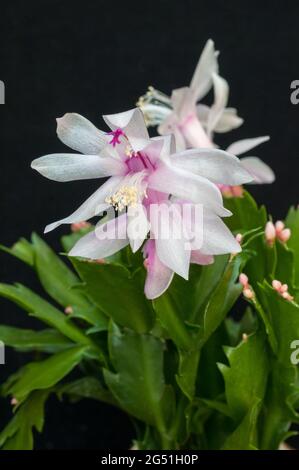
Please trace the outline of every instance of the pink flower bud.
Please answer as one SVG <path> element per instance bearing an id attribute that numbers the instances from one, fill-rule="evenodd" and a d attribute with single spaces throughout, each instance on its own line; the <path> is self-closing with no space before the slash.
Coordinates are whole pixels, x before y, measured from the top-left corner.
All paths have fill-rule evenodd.
<path id="1" fill-rule="evenodd" d="M 72 306 L 67 306 L 64 311 L 66 315 L 67 314 L 68 315 L 73 313 L 73 309 Z"/>
<path id="2" fill-rule="evenodd" d="M 270 221 L 268 221 L 265 227 L 265 237 L 268 244 L 273 244 L 274 240 L 275 242 L 276 235 L 276 231 L 274 226 L 272 222 Z"/>
<path id="3" fill-rule="evenodd" d="M 280 220 L 276 222 L 275 225 L 276 232 L 280 232 L 284 229 L 285 225 L 282 221 L 280 221 Z"/>
<path id="4" fill-rule="evenodd" d="M 243 239 L 243 238 L 242 234 L 238 233 L 235 238 L 238 243 L 241 244 Z"/>
<path id="5" fill-rule="evenodd" d="M 82 222 L 79 222 L 71 224 L 71 231 L 75 233 L 76 232 L 80 231 L 81 229 L 90 227 L 91 225 L 90 223 L 85 221 L 80 221 Z"/>
<path id="6" fill-rule="evenodd" d="M 283 242 L 287 242 L 289 239 L 291 235 L 291 230 L 287 228 L 283 229 L 281 232 L 280 231 L 278 235 L 279 239 Z"/>
<path id="7" fill-rule="evenodd" d="M 272 286 L 275 290 L 279 291 L 282 285 L 280 281 L 276 280 L 273 280 L 272 282 Z"/>
<path id="8" fill-rule="evenodd" d="M 248 285 L 248 276 L 246 274 L 242 273 L 239 276 L 239 281 L 241 285 L 242 283 L 243 287 L 247 287 Z"/>

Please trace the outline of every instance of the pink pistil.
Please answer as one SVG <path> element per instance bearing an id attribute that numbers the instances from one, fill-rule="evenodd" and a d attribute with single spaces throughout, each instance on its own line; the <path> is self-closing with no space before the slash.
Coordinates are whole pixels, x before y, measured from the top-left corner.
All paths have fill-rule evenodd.
<path id="1" fill-rule="evenodd" d="M 121 144 L 121 142 L 120 137 L 124 135 L 125 135 L 121 128 L 117 128 L 116 130 L 106 133 L 107 135 L 111 135 L 112 137 L 111 141 L 109 143 L 110 145 L 111 143 L 114 148 L 117 144 Z"/>

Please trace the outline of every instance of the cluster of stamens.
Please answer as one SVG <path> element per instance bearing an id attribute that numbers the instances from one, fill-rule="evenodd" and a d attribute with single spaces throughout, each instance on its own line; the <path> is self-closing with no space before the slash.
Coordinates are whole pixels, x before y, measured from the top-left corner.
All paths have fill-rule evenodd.
<path id="1" fill-rule="evenodd" d="M 265 227 L 265 237 L 266 241 L 269 246 L 273 246 L 274 243 L 276 239 L 277 239 L 283 243 L 286 243 L 289 239 L 291 235 L 291 231 L 289 228 L 285 228 L 285 224 L 281 221 L 276 221 L 275 225 L 270 221 L 268 221 Z"/>
<path id="2" fill-rule="evenodd" d="M 166 116 L 172 109 L 171 99 L 167 95 L 163 93 L 151 86 L 149 86 L 147 92 L 142 96 L 138 100 L 136 104 L 142 111 L 144 116 L 145 121 L 147 126 L 155 126 L 160 124 Z"/>
<path id="3" fill-rule="evenodd" d="M 105 201 L 113 206 L 116 211 L 121 211 L 127 207 L 131 206 L 132 207 L 136 206 L 138 202 L 138 198 L 139 194 L 138 188 L 135 186 L 123 186 L 111 196 L 107 197 Z"/>
<path id="4" fill-rule="evenodd" d="M 293 301 L 294 299 L 294 297 L 288 293 L 288 286 L 287 284 L 283 284 L 279 281 L 277 280 L 273 280 L 272 282 L 272 286 L 285 300 L 289 301 Z"/>
<path id="5" fill-rule="evenodd" d="M 243 288 L 243 293 L 244 297 L 250 300 L 254 298 L 254 293 L 252 288 L 249 283 L 249 280 L 247 275 L 243 273 L 241 273 L 239 277 L 239 281 Z"/>

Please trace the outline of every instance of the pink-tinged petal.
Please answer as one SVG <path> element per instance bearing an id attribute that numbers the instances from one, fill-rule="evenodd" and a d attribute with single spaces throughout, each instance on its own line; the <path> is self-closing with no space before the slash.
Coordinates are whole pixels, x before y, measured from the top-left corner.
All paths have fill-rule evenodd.
<path id="1" fill-rule="evenodd" d="M 77 256 L 90 259 L 101 259 L 106 258 L 121 250 L 123 248 L 128 245 L 129 241 L 126 234 L 127 222 L 127 218 L 126 213 L 114 219 L 111 220 L 106 223 L 98 225 L 95 230 L 89 233 L 80 239 L 71 250 L 69 253 L 70 256 Z"/>
<path id="2" fill-rule="evenodd" d="M 177 167 L 190 173 L 204 177 L 215 183 L 219 183 L 227 185 L 240 185 L 252 181 L 252 176 L 243 166 L 238 158 L 224 151 L 216 149 L 190 149 L 183 152 L 177 153 L 171 156 L 171 162 Z"/>
<path id="3" fill-rule="evenodd" d="M 179 168 L 170 167 L 162 164 L 156 171 L 149 176 L 148 181 L 148 187 L 165 193 L 168 193 L 181 199 L 203 204 L 204 206 L 209 208 L 217 214 L 221 216 L 227 216 L 231 215 L 231 212 L 224 208 L 221 192 L 214 183 L 210 182 L 209 180 L 198 175 L 192 175 L 190 173 Z"/>
<path id="4" fill-rule="evenodd" d="M 207 128 L 208 135 L 211 135 L 223 113 L 228 101 L 229 89 L 227 81 L 218 75 L 214 73 L 212 77 L 214 88 L 214 102 L 211 107 L 210 112 L 208 117 Z"/>
<path id="5" fill-rule="evenodd" d="M 154 212 L 151 212 L 151 230 L 154 236 L 157 255 L 162 263 L 182 277 L 188 279 L 190 259 L 190 249 L 186 248 L 187 241 L 184 236 L 182 219 L 180 211 L 174 207 L 172 211 L 167 212 L 168 216 L 167 225 L 166 227 L 165 220 L 162 213 L 161 219 L 157 216 L 152 216 Z"/>
<path id="6" fill-rule="evenodd" d="M 240 117 L 238 116 L 237 111 L 235 108 L 231 108 L 229 107 L 225 109 L 224 110 L 216 125 L 214 129 L 215 132 L 220 133 L 225 133 L 230 131 L 239 127 L 243 124 L 244 120 Z"/>
<path id="7" fill-rule="evenodd" d="M 271 138 L 268 136 L 263 136 L 261 137 L 245 139 L 237 141 L 229 146 L 226 151 L 234 155 L 238 155 L 242 154 L 263 143 L 268 141 Z"/>
<path id="8" fill-rule="evenodd" d="M 241 250 L 240 244 L 238 243 L 233 235 L 224 223 L 221 218 L 216 216 L 212 213 L 208 211 L 204 211 L 203 228 L 203 242 L 200 248 L 201 253 L 206 254 L 213 255 L 217 255 L 231 253 L 239 253 Z M 196 246 L 193 248 L 196 249 Z"/>
<path id="9" fill-rule="evenodd" d="M 149 136 L 142 111 L 138 108 L 135 108 L 128 111 L 121 113 L 111 115 L 107 115 L 103 116 L 103 118 L 107 124 L 113 131 L 119 128 L 123 130 L 124 133 L 127 137 L 134 151 L 140 151 L 148 144 Z"/>
<path id="10" fill-rule="evenodd" d="M 168 288 L 173 278 L 174 272 L 162 263 L 161 262 L 156 253 L 155 244 L 154 240 L 149 240 L 145 246 L 144 251 L 146 258 L 144 263 L 147 270 L 147 275 L 145 285 L 145 294 L 148 299 L 152 300 L 162 295 Z"/>
<path id="11" fill-rule="evenodd" d="M 202 254 L 200 250 L 193 250 L 191 253 L 191 260 L 190 258 L 191 263 L 201 265 L 209 265 L 214 263 L 214 257 L 211 255 Z"/>
<path id="12" fill-rule="evenodd" d="M 47 178 L 55 181 L 62 182 L 98 178 L 114 175 L 121 175 L 125 173 L 126 169 L 125 163 L 115 158 L 98 155 L 65 154 L 50 154 L 36 159 L 31 163 L 31 167 Z"/>
<path id="13" fill-rule="evenodd" d="M 215 147 L 207 133 L 204 129 L 195 112 L 193 112 L 180 124 L 179 128 L 187 143 L 187 147 L 196 148 L 200 148 L 202 147 L 207 148 L 211 148 Z"/>
<path id="14" fill-rule="evenodd" d="M 82 221 L 83 220 L 87 220 L 95 216 L 100 214 L 107 209 L 110 205 L 105 202 L 105 199 L 114 193 L 115 189 L 119 186 L 123 178 L 121 177 L 112 177 L 107 181 L 95 192 L 73 213 L 69 216 L 53 223 L 48 225 L 45 229 L 45 234 L 53 230 L 59 226 L 63 224 L 70 224 Z"/>
<path id="15" fill-rule="evenodd" d="M 60 140 L 66 145 L 75 150 L 85 154 L 99 154 L 102 149 L 104 148 L 107 143 L 107 138 L 104 132 L 98 129 L 89 121 L 81 115 L 74 113 L 67 113 L 61 118 L 57 118 L 57 133 Z"/>
<path id="16" fill-rule="evenodd" d="M 127 234 L 130 241 L 130 245 L 133 252 L 134 253 L 139 249 L 146 238 L 150 228 L 150 225 L 147 218 L 146 210 L 142 204 L 139 204 L 135 206 L 130 206 L 128 209 L 128 221 Z"/>
<path id="17" fill-rule="evenodd" d="M 152 169 L 154 168 L 153 165 L 157 161 L 161 159 L 166 150 L 166 148 L 169 148 L 169 139 L 167 139 L 163 136 L 161 136 L 150 139 L 147 144 L 142 150 L 140 153 L 145 156 L 148 157 L 151 163 Z"/>
<path id="18" fill-rule="evenodd" d="M 183 87 L 178 89 L 173 90 L 171 97 L 171 101 L 174 112 L 180 121 L 189 115 L 189 114 L 194 112 L 194 108 L 195 104 L 194 97 L 192 91 L 187 87 Z"/>
<path id="19" fill-rule="evenodd" d="M 261 160 L 256 157 L 245 157 L 240 160 L 243 167 L 252 175 L 253 179 L 252 183 L 263 184 L 269 184 L 275 182 L 275 175 L 271 168 Z"/>

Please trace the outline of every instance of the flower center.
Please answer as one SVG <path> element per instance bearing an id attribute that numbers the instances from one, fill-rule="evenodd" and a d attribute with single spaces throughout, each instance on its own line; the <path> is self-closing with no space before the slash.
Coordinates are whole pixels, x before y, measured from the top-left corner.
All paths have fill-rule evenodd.
<path id="1" fill-rule="evenodd" d="M 106 198 L 106 202 L 114 207 L 116 211 L 121 211 L 127 207 L 131 206 L 134 207 L 138 203 L 139 197 L 139 192 L 137 186 L 123 186 L 111 196 Z"/>
<path id="2" fill-rule="evenodd" d="M 146 182 L 145 180 L 146 172 L 142 171 L 137 173 L 127 175 L 123 181 L 123 184 L 117 189 L 115 193 L 105 199 L 105 202 L 112 205 L 116 211 L 121 211 L 129 207 L 133 207 L 142 201 L 144 197 L 147 197 L 146 190 Z"/>

